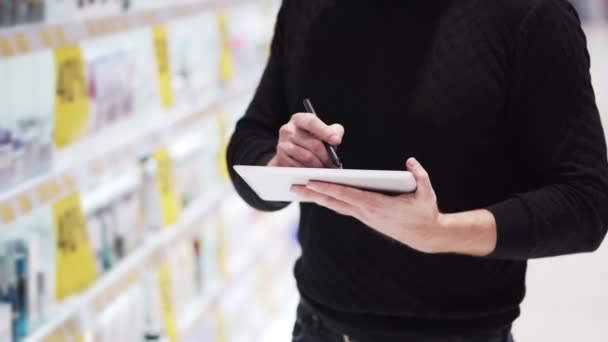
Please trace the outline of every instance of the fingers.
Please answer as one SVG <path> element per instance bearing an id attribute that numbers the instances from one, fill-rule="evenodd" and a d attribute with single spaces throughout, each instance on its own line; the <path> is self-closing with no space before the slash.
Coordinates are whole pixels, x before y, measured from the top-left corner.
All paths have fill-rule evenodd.
<path id="1" fill-rule="evenodd" d="M 412 173 L 415 178 L 417 183 L 417 187 L 416 196 L 421 198 L 428 199 L 435 199 L 435 193 L 432 186 L 429 175 L 420 163 L 414 158 L 407 159 L 406 165 L 407 169 Z"/>
<path id="2" fill-rule="evenodd" d="M 304 167 L 321 168 L 336 168 L 327 151 L 323 142 L 324 141 L 334 144 L 340 144 L 344 133 L 344 128 L 340 125 L 336 124 L 329 126 L 322 122 L 316 115 L 307 113 L 298 113 L 293 116 L 291 121 L 283 126 L 279 131 L 279 141 L 277 147 L 277 156 L 284 154 L 292 160 L 291 164 L 295 161 Z M 278 159 L 275 163 L 279 166 L 291 166 L 289 165 L 282 165 Z"/>
<path id="3" fill-rule="evenodd" d="M 381 205 L 382 201 L 382 195 L 370 192 L 360 190 L 350 187 L 329 183 L 312 181 L 306 186 L 311 190 L 336 199 L 358 208 L 366 208 L 364 209 L 374 208 Z"/>
<path id="4" fill-rule="evenodd" d="M 277 152 L 277 153 L 268 166 L 289 167 L 302 168 L 306 167 L 305 165 L 298 161 L 292 158 L 288 155 L 284 153 L 281 153 Z"/>
<path id="5" fill-rule="evenodd" d="M 341 143 L 344 132 L 344 128 L 340 125 L 336 124 L 329 126 L 327 125 L 315 115 L 310 113 L 298 113 L 293 115 L 291 120 L 298 129 L 303 129 L 317 138 L 326 142 L 332 145 L 338 145 Z"/>
<path id="6" fill-rule="evenodd" d="M 305 167 L 321 168 L 325 167 L 324 163 L 312 152 L 307 149 L 301 147 L 297 145 L 290 141 L 284 141 L 279 143 L 278 147 L 277 147 L 279 154 L 285 154 L 293 160 Z"/>
<path id="7" fill-rule="evenodd" d="M 307 132 L 302 130 L 297 130 L 294 135 L 293 142 L 303 148 L 313 153 L 322 163 L 324 167 L 328 168 L 332 168 L 336 167 L 332 161 L 322 141 L 313 136 Z"/>
<path id="8" fill-rule="evenodd" d="M 293 185 L 290 190 L 298 195 L 311 201 L 321 206 L 325 207 L 338 213 L 347 216 L 355 216 L 357 211 L 356 212 L 356 208 L 349 204 L 341 201 L 335 198 L 323 194 L 310 189 L 305 186 L 297 185 Z"/>

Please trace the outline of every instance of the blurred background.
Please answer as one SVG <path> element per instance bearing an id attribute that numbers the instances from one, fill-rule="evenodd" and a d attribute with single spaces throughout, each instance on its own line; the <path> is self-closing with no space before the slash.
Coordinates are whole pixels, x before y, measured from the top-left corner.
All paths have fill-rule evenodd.
<path id="1" fill-rule="evenodd" d="M 0 0 L 0 342 L 33 341 L 117 342 L 148 341 L 289 341 L 298 299 L 291 271 L 299 252 L 296 237 L 298 212 L 295 206 L 271 215 L 250 210 L 236 195 L 228 181 L 224 157 L 226 145 L 236 121 L 244 113 L 268 57 L 269 45 L 280 0 Z M 517 341 L 608 342 L 608 246 L 593 254 L 531 261 L 528 276 L 528 296 L 514 331 Z M 606 128 L 608 123 L 608 0 L 580 0 L 574 2 L 584 23 L 593 64 L 592 72 L 597 98 Z"/>

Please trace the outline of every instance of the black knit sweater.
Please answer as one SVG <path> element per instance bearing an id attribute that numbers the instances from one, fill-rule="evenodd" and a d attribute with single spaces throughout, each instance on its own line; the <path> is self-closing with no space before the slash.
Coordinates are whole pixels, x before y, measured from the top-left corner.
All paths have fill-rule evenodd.
<path id="1" fill-rule="evenodd" d="M 426 255 L 381 236 L 357 220 L 312 204 L 302 204 L 299 238 L 304 252 L 294 268 L 300 293 L 334 326 L 357 337 L 372 332 L 398 333 L 406 330 L 471 331 L 507 326 L 519 315 L 518 307 L 524 296 L 526 259 L 590 251 L 599 247 L 608 226 L 608 167 L 605 140 L 590 80 L 587 42 L 574 9 L 564 0 L 286 0 L 280 10 L 270 60 L 248 111 L 238 124 L 228 150 L 228 164 L 266 165 L 276 149 L 278 130 L 294 113 L 303 111 L 302 98 L 310 97 L 324 122 L 343 124 L 346 134 L 338 152 L 346 168 L 359 169 L 403 170 L 405 158 L 415 156 L 429 172 L 443 213 L 485 208 L 495 214 L 498 230 L 497 248 L 491 256 L 484 258 L 456 255 Z M 263 210 L 279 210 L 287 204 L 262 202 L 233 171 L 234 186 L 249 204 Z"/>

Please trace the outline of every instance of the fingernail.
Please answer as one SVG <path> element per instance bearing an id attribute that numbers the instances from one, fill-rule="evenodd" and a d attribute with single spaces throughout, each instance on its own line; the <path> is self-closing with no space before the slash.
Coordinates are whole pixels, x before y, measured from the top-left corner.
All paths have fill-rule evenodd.
<path id="1" fill-rule="evenodd" d="M 407 163 L 409 167 L 413 167 L 412 168 L 417 166 L 418 162 L 415 158 L 410 158 Z"/>
<path id="2" fill-rule="evenodd" d="M 339 145 L 341 141 L 340 142 L 340 137 L 336 135 L 331 135 L 329 139 L 329 143 L 333 145 Z"/>

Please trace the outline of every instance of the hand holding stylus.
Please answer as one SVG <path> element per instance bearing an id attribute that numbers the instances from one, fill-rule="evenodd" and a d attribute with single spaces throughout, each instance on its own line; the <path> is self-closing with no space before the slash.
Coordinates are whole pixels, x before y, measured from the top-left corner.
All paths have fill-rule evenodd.
<path id="1" fill-rule="evenodd" d="M 290 121 L 280 128 L 276 154 L 267 166 L 294 167 L 317 168 L 337 168 L 342 167 L 335 160 L 336 154 L 332 160 L 331 151 L 327 146 L 331 146 L 332 149 L 340 144 L 344 135 L 344 127 L 338 124 L 328 125 L 313 113 L 297 113 L 292 116 Z"/>

